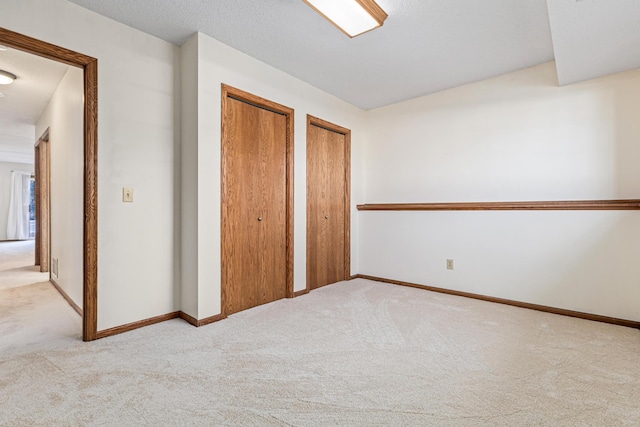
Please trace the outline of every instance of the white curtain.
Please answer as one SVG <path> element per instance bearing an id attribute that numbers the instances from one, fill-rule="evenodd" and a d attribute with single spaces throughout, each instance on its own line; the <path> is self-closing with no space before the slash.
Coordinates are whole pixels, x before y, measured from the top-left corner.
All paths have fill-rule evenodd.
<path id="1" fill-rule="evenodd" d="M 9 209 L 7 228 L 7 240 L 24 240 L 29 239 L 29 215 L 30 193 L 30 184 L 31 172 L 13 171 L 11 177 L 11 195 Z"/>

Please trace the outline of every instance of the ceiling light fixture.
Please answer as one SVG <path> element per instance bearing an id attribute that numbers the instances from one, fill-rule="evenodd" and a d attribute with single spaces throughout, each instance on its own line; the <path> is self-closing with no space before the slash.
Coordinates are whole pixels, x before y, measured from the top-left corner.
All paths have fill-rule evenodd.
<path id="1" fill-rule="evenodd" d="M 0 84 L 5 85 L 11 84 L 17 77 L 13 74 L 3 70 L 0 70 Z"/>
<path id="2" fill-rule="evenodd" d="M 347 35 L 352 38 L 379 27 L 382 26 L 388 15 L 374 0 L 303 0 L 310 6 L 326 18 Z"/>

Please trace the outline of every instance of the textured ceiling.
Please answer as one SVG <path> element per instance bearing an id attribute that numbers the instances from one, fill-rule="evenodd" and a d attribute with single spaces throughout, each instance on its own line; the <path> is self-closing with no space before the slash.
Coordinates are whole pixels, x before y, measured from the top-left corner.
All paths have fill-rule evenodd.
<path id="1" fill-rule="evenodd" d="M 35 124 L 50 100 L 58 85 L 68 68 L 66 65 L 13 49 L 0 50 L 0 69 L 13 73 L 18 77 L 11 85 L 0 85 L 0 91 L 3 95 L 0 99 L 0 161 L 15 161 L 25 154 L 32 153 L 35 140 Z M 31 154 L 28 159 L 33 162 Z"/>
<path id="2" fill-rule="evenodd" d="M 549 13 L 559 82 L 561 85 L 573 83 L 614 73 L 640 68 L 640 0 L 548 0 Z"/>
<path id="3" fill-rule="evenodd" d="M 551 60 L 554 58 L 546 0 L 376 0 L 389 16 L 383 27 L 353 39 L 349 38 L 300 0 L 129 0 L 125 1 L 71 0 L 73 2 L 116 20 L 179 45 L 195 32 L 200 31 L 363 109 L 370 109 L 502 74 Z"/>

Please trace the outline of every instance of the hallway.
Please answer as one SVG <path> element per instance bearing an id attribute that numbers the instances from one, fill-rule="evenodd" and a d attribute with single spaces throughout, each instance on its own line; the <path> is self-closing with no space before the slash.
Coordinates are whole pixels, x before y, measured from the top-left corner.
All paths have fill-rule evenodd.
<path id="1" fill-rule="evenodd" d="M 51 345 L 51 342 L 60 339 L 77 341 L 81 339 L 81 318 L 66 302 L 49 281 L 49 273 L 40 273 L 39 268 L 33 265 L 35 245 L 33 240 L 26 241 L 4 241 L 0 243 L 0 353 L 36 347 L 40 345 Z"/>
<path id="2" fill-rule="evenodd" d="M 5 289 L 28 285 L 36 283 L 45 282 L 49 281 L 49 273 L 40 273 L 39 268 L 34 265 L 35 240 L 27 240 L 25 241 L 4 241 L 0 242 L 0 289 Z"/>

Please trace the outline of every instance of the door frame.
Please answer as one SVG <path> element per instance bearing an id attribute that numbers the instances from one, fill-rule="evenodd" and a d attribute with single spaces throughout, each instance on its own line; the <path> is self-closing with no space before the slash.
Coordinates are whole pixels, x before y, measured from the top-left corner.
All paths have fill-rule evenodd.
<path id="1" fill-rule="evenodd" d="M 50 131 L 48 127 L 41 137 L 36 141 L 34 149 L 35 192 L 36 208 L 35 259 L 35 265 L 40 265 L 40 272 L 49 272 L 50 256 L 50 150 L 49 141 Z"/>
<path id="2" fill-rule="evenodd" d="M 350 234 L 351 218 L 351 130 L 319 118 L 308 114 L 307 115 L 307 194 L 309 193 L 309 170 L 308 166 L 310 160 L 308 147 L 310 136 L 311 126 L 319 127 L 345 136 L 344 169 L 345 190 L 344 197 L 344 276 L 347 281 L 351 275 L 351 232 Z M 310 292 L 310 275 L 309 262 L 311 255 L 307 235 L 307 246 L 306 250 L 307 262 L 307 277 L 306 292 Z M 307 196 L 307 233 L 309 226 L 309 197 Z"/>
<path id="3" fill-rule="evenodd" d="M 97 172 L 98 164 L 98 62 L 95 58 L 2 28 L 0 28 L 0 44 L 82 69 L 84 78 L 84 116 L 83 133 L 84 137 L 83 196 L 83 246 L 83 327 L 82 336 L 84 341 L 91 341 L 97 339 L 97 324 L 98 236 L 98 212 L 97 208 L 98 196 Z"/>
<path id="4" fill-rule="evenodd" d="M 229 98 L 244 102 L 269 111 L 284 115 L 286 119 L 286 253 L 286 298 L 294 298 L 294 278 L 293 272 L 294 250 L 294 113 L 293 109 L 223 83 L 222 88 L 222 107 L 221 116 L 222 120 L 221 143 L 221 229 L 221 313 L 223 318 L 227 316 L 228 309 L 227 304 L 227 283 L 224 266 L 225 261 L 224 222 L 223 224 L 225 202 L 224 197 L 228 179 L 227 164 L 225 154 L 225 143 L 229 130 L 229 118 L 227 114 L 227 105 Z"/>

